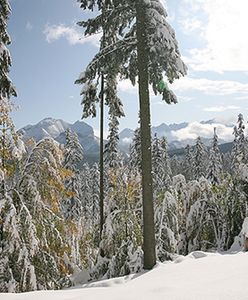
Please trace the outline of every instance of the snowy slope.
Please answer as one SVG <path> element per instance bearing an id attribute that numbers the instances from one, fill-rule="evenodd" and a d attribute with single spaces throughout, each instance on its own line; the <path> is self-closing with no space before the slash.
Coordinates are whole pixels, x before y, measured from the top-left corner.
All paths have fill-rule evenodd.
<path id="1" fill-rule="evenodd" d="M 33 299 L 38 300 L 81 300 L 85 299 L 90 300 L 166 300 L 248 300 L 247 269 L 248 271 L 248 253 L 226 254 L 226 255 L 206 253 L 197 250 L 186 257 L 179 257 L 174 263 L 159 264 L 150 272 L 102 281 L 86 285 L 80 288 L 69 289 L 61 291 L 42 291 L 16 295 L 12 294 L 0 294 L 0 300 L 29 300 Z"/>

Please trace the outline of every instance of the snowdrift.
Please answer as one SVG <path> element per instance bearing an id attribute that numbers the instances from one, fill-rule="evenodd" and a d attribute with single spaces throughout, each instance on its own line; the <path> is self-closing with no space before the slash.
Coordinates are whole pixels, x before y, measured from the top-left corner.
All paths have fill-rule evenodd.
<path id="1" fill-rule="evenodd" d="M 181 256 L 177 258 L 174 262 L 158 263 L 152 271 L 142 273 L 123 277 L 86 284 L 80 287 L 58 291 L 42 291 L 19 294 L 0 294 L 1 300 L 66 300 L 81 300 L 85 299 L 90 300 L 156 300 L 210 300 L 248 300 L 247 269 L 248 271 L 248 253 L 240 252 L 233 254 L 225 254 L 207 253 L 199 251 L 195 251 L 185 257 Z"/>

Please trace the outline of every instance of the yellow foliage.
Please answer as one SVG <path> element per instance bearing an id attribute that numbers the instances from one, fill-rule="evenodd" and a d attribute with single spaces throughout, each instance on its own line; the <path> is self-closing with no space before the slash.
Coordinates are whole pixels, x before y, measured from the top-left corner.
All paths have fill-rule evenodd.
<path id="1" fill-rule="evenodd" d="M 71 170 L 64 168 L 61 167 L 59 170 L 59 173 L 63 180 L 64 179 L 69 178 L 73 176 L 74 174 L 75 173 Z"/>

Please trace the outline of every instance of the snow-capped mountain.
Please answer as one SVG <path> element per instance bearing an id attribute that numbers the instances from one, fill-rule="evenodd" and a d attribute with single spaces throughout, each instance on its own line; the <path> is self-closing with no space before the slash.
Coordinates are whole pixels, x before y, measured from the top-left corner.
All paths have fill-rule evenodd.
<path id="1" fill-rule="evenodd" d="M 94 131 L 92 127 L 82 121 L 78 121 L 73 124 L 68 123 L 59 119 L 47 118 L 34 125 L 28 125 L 19 130 L 19 132 L 25 140 L 32 138 L 38 141 L 46 137 L 50 137 L 54 139 L 63 145 L 65 143 L 66 131 L 69 127 L 73 131 L 77 133 L 80 142 L 84 149 L 86 155 L 92 155 L 96 154 L 99 150 L 99 139 L 94 135 Z"/>
<path id="2" fill-rule="evenodd" d="M 215 120 L 209 120 L 207 121 L 187 123 L 185 122 L 177 124 L 168 124 L 162 123 L 161 125 L 152 127 L 152 133 L 153 137 L 156 133 L 158 137 L 164 136 L 167 138 L 169 149 L 173 151 L 179 149 L 184 148 L 187 144 L 191 145 L 195 143 L 195 139 L 200 135 L 206 146 L 210 144 L 213 134 L 214 127 L 216 126 L 220 144 L 232 141 L 233 124 L 226 125 Z M 19 130 L 19 132 L 25 140 L 32 138 L 38 141 L 46 137 L 51 137 L 63 145 L 65 142 L 66 130 L 69 128 L 77 133 L 80 142 L 84 149 L 86 158 L 91 161 L 96 161 L 99 153 L 99 138 L 94 135 L 94 129 L 86 123 L 82 121 L 76 121 L 73 125 L 60 119 L 47 118 L 34 125 L 28 125 Z M 127 128 L 119 133 L 120 140 L 119 144 L 121 151 L 127 154 L 134 135 L 134 130 Z"/>
<path id="3" fill-rule="evenodd" d="M 198 122 L 187 123 L 185 122 L 176 124 L 176 123 L 168 125 L 164 123 L 158 126 L 154 126 L 151 128 L 153 137 L 155 134 L 159 137 L 166 137 L 170 150 L 184 148 L 187 144 L 191 145 L 194 144 L 197 137 L 200 136 L 205 144 L 209 146 L 211 142 L 213 136 L 214 128 L 216 128 L 219 139 L 220 144 L 232 141 L 233 139 L 233 124 L 224 124 L 224 123 L 214 119 L 211 120 Z M 130 143 L 134 135 L 134 131 L 130 129 L 124 129 L 120 134 L 120 148 L 124 151 L 129 148 Z"/>

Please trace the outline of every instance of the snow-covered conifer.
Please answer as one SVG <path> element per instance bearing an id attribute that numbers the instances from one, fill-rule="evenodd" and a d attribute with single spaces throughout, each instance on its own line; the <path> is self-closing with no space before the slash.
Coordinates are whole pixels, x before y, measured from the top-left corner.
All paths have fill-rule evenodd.
<path id="1" fill-rule="evenodd" d="M 172 175 L 175 176 L 182 173 L 181 170 L 181 161 L 179 161 L 178 157 L 175 155 L 173 155 L 170 159 L 170 163 Z"/>
<path id="2" fill-rule="evenodd" d="M 238 116 L 238 120 L 237 124 L 234 128 L 233 135 L 234 133 L 234 138 L 232 150 L 231 155 L 231 170 L 234 175 L 238 175 L 239 171 L 239 165 L 242 163 L 246 163 L 247 158 L 246 157 L 246 142 L 244 134 L 244 129 L 245 129 L 243 116 L 244 115 L 240 114 Z"/>
<path id="3" fill-rule="evenodd" d="M 157 258 L 161 261 L 171 258 L 171 254 L 178 253 L 179 231 L 177 211 L 177 200 L 169 191 L 165 192 L 163 200 L 158 204 L 155 210 L 156 237 Z"/>
<path id="4" fill-rule="evenodd" d="M 152 145 L 152 154 L 153 172 L 153 176 L 154 192 L 156 193 L 160 192 L 164 192 L 166 188 L 168 188 L 170 182 L 171 172 L 168 155 L 167 150 L 167 142 L 165 138 L 164 137 L 160 139 L 155 134 Z"/>
<path id="5" fill-rule="evenodd" d="M 11 62 L 11 58 L 10 53 L 7 47 L 11 42 L 10 36 L 9 35 L 7 31 L 7 24 L 9 17 L 11 13 L 11 9 L 8 0 L 1 0 L 0 3 L 0 71 L 0 102 L 8 101 L 9 100 L 11 96 L 16 96 L 16 92 L 11 80 L 10 79 L 8 75 L 8 74 L 10 70 Z"/>
<path id="6" fill-rule="evenodd" d="M 135 264 L 133 255 L 137 251 L 142 242 L 141 223 L 140 180 L 136 174 L 132 175 L 126 175 L 126 168 L 123 167 L 118 169 L 118 172 L 112 172 L 110 175 L 110 182 L 108 192 L 106 195 L 106 219 L 104 225 L 101 243 L 101 249 L 103 249 L 105 255 L 105 259 L 99 256 L 92 275 L 94 278 L 103 276 L 108 277 L 117 276 L 127 274 L 133 270 L 131 265 Z M 132 259 L 132 264 L 128 261 Z"/>
<path id="7" fill-rule="evenodd" d="M 69 129 L 67 129 L 66 134 L 65 152 L 64 157 L 64 167 L 69 169 L 75 172 L 75 171 L 79 169 L 79 166 L 83 159 L 84 154 L 83 153 L 83 148 L 78 139 L 78 138 L 77 134 Z"/>
<path id="8" fill-rule="evenodd" d="M 109 129 L 109 133 L 108 140 L 105 146 L 104 154 L 104 158 L 105 166 L 108 168 L 117 168 L 121 166 L 122 162 L 121 155 L 118 148 L 119 137 L 118 132 L 119 121 L 117 120 L 119 119 L 114 116 L 110 116 Z"/>
<path id="9" fill-rule="evenodd" d="M 210 182 L 214 184 L 218 184 L 220 181 L 220 177 L 223 169 L 222 158 L 218 145 L 218 137 L 216 132 L 216 128 L 214 128 L 214 135 L 211 148 L 210 150 L 209 163 L 207 174 L 207 179 L 211 181 Z"/>
<path id="10" fill-rule="evenodd" d="M 66 139 L 64 159 L 63 166 L 71 172 L 65 180 L 66 198 L 63 202 L 63 210 L 66 218 L 70 219 L 79 220 L 82 216 L 82 201 L 81 197 L 82 191 L 82 185 L 80 176 L 79 172 L 80 164 L 82 164 L 83 156 L 83 149 L 79 141 L 76 133 L 68 129 L 66 132 Z"/>
<path id="11" fill-rule="evenodd" d="M 188 144 L 185 148 L 185 155 L 182 164 L 182 173 L 188 181 L 193 179 L 193 171 L 192 164 L 193 166 L 193 161 L 192 146 L 191 148 Z"/>
<path id="12" fill-rule="evenodd" d="M 123 78 L 129 78 L 134 85 L 138 77 L 141 127 L 142 184 L 144 212 L 143 216 L 144 220 L 144 267 L 148 269 L 153 267 L 155 263 L 155 249 L 154 220 L 152 181 L 151 144 L 150 113 L 149 84 L 151 84 L 155 94 L 161 94 L 163 99 L 168 103 L 176 103 L 176 97 L 168 88 L 163 79 L 164 74 L 170 83 L 181 76 L 186 74 L 186 68 L 181 59 L 174 31 L 166 20 L 167 14 L 163 5 L 160 0 L 150 1 L 138 0 L 134 2 L 130 0 L 123 1 L 107 2 L 93 2 L 79 0 L 82 8 L 89 8 L 93 9 L 95 4 L 101 12 L 97 17 L 86 22 L 79 23 L 86 28 L 85 34 L 93 34 L 103 29 L 103 37 L 101 40 L 101 47 L 99 51 L 88 66 L 84 75 L 76 82 L 82 84 L 91 82 L 101 74 L 111 74 L 111 78 L 119 76 Z M 121 117 L 123 111 L 119 109 L 121 102 L 117 105 L 117 111 Z M 94 109 L 95 102 L 91 104 Z"/>
<path id="13" fill-rule="evenodd" d="M 207 154 L 207 150 L 200 137 L 198 137 L 195 144 L 193 152 L 193 173 L 194 179 L 198 180 L 198 179 L 203 176 L 204 178 L 206 174 L 207 162 L 208 155 Z"/>
<path id="14" fill-rule="evenodd" d="M 132 142 L 130 146 L 130 155 L 128 164 L 133 172 L 135 168 L 138 172 L 141 172 L 141 145 L 140 132 L 140 128 L 137 128 L 134 133 L 134 136 Z"/>
<path id="15" fill-rule="evenodd" d="M 9 167 L 8 162 L 11 158 L 12 155 L 11 150 L 17 138 L 15 131 L 14 124 L 10 116 L 13 106 L 11 99 L 10 100 L 11 96 L 17 96 L 16 92 L 11 80 L 8 75 L 10 71 L 11 63 L 11 58 L 10 53 L 7 47 L 11 42 L 10 36 L 7 31 L 7 24 L 11 11 L 10 5 L 8 0 L 1 0 L 0 3 L 0 150 L 1 170 L 8 171 Z"/>

